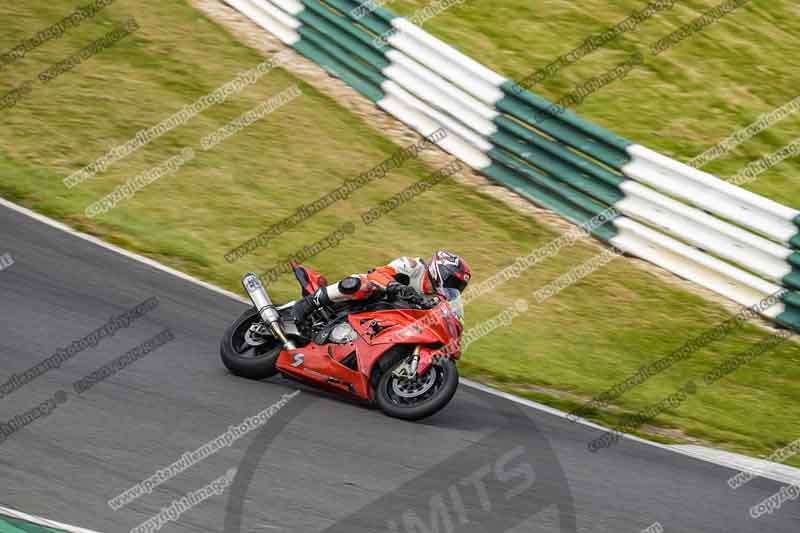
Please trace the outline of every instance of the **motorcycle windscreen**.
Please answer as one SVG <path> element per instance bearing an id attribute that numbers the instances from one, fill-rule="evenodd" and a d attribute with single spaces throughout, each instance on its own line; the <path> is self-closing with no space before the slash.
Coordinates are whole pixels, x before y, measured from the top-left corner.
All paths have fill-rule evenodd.
<path id="1" fill-rule="evenodd" d="M 313 270 L 302 266 L 296 262 L 292 262 L 293 271 L 302 289 L 303 297 L 313 293 L 319 288 L 327 286 L 327 281 L 325 277 Z"/>

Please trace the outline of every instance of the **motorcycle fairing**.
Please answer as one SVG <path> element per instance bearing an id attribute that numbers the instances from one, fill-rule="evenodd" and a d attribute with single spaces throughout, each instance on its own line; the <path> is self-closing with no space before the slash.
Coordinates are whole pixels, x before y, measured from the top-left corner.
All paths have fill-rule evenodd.
<path id="1" fill-rule="evenodd" d="M 460 356 L 460 343 L 448 343 L 448 339 L 459 338 L 463 329 L 461 322 L 454 316 L 446 302 L 442 302 L 431 310 L 409 309 L 395 309 L 363 311 L 348 315 L 347 319 L 358 335 L 355 341 L 346 344 L 328 343 L 320 345 L 312 342 L 301 348 L 281 352 L 276 363 L 278 370 L 282 373 L 300 380 L 346 392 L 359 399 L 372 401 L 374 394 L 369 382 L 375 365 L 393 346 L 400 344 L 420 346 L 417 373 L 422 376 L 428 370 L 437 356 L 451 357 L 457 360 Z M 315 271 L 293 262 L 292 266 L 305 296 L 328 284 L 325 278 Z M 356 371 L 342 363 L 355 352 L 357 364 Z"/>
<path id="2" fill-rule="evenodd" d="M 400 310 L 387 310 L 368 313 L 358 313 L 348 316 L 348 320 L 359 336 L 365 339 L 367 343 L 374 345 L 381 344 L 426 344 L 445 343 L 449 337 L 447 327 L 439 313 L 442 304 L 431 310 L 404 309 Z"/>
<path id="3" fill-rule="evenodd" d="M 362 399 L 371 399 L 371 394 L 368 377 L 361 372 L 353 370 L 341 363 L 353 352 L 357 350 L 358 340 L 353 343 L 343 344 L 331 344 L 319 345 L 312 342 L 305 346 L 294 350 L 284 351 L 279 355 L 276 365 L 279 371 L 292 377 L 340 390 Z"/>
<path id="4" fill-rule="evenodd" d="M 432 325 L 421 319 L 428 313 L 420 310 L 387 310 L 367 313 L 357 313 L 348 316 L 348 320 L 359 335 L 355 341 L 345 344 L 332 343 L 321 345 L 312 342 L 301 348 L 281 352 L 277 361 L 278 371 L 296 378 L 347 392 L 356 397 L 365 400 L 373 400 L 373 393 L 369 379 L 377 362 L 396 344 L 422 345 L 427 344 L 443 344 L 447 328 L 438 320 Z M 442 350 L 421 350 L 425 367 L 429 368 L 435 354 L 443 354 Z M 357 371 L 341 363 L 356 351 Z"/>

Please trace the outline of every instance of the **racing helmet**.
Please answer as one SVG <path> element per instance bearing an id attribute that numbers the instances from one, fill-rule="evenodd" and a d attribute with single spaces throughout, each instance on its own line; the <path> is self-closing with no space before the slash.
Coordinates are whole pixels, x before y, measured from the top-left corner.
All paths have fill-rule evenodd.
<path id="1" fill-rule="evenodd" d="M 437 289 L 444 288 L 451 288 L 463 292 L 466 288 L 471 277 L 471 270 L 467 262 L 460 256 L 441 250 L 435 252 L 428 266 L 428 273 L 433 286 Z"/>

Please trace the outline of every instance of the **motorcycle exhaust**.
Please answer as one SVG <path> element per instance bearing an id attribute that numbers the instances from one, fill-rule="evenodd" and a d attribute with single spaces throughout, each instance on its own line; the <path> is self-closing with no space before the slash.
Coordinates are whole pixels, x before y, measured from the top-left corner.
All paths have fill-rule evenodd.
<path id="1" fill-rule="evenodd" d="M 243 278 L 242 283 L 262 320 L 268 325 L 274 334 L 282 343 L 285 350 L 293 350 L 297 348 L 292 341 L 287 338 L 280 321 L 280 316 L 266 291 L 263 286 L 259 277 L 255 274 L 250 272 Z"/>

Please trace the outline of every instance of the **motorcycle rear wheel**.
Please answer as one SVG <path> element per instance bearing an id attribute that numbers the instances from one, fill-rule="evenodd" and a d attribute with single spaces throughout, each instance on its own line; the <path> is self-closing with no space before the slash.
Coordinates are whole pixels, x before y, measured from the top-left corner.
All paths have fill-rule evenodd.
<path id="1" fill-rule="evenodd" d="M 408 362 L 406 358 L 397 363 L 388 371 L 383 374 L 376 388 L 376 403 L 384 413 L 392 417 L 413 421 L 429 417 L 438 412 L 448 404 L 456 392 L 459 381 L 459 376 L 456 364 L 452 359 L 442 358 L 428 369 L 426 374 L 415 379 L 400 378 L 395 375 L 394 371 Z"/>
<path id="2" fill-rule="evenodd" d="M 283 348 L 280 342 L 271 335 L 260 337 L 248 333 L 252 325 L 258 323 L 261 319 L 253 306 L 247 310 L 225 331 L 220 344 L 220 353 L 223 364 L 235 375 L 256 380 L 266 379 L 273 376 L 277 373 L 276 362 Z M 263 340 L 263 344 L 253 345 L 253 341 Z"/>

